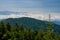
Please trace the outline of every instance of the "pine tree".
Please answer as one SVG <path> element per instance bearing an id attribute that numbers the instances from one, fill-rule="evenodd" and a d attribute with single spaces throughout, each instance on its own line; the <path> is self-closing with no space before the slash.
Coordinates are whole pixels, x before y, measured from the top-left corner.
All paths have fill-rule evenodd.
<path id="1" fill-rule="evenodd" d="M 15 23 L 15 27 L 14 25 L 15 29 L 15 31 L 19 32 L 19 27 L 18 23 Z"/>
<path id="2" fill-rule="evenodd" d="M 54 38 L 52 38 L 56 35 L 54 35 L 54 31 L 53 27 L 54 27 L 53 23 L 51 21 L 51 15 L 49 13 L 49 20 L 47 24 L 47 34 L 44 36 L 45 40 L 54 40 Z"/>
<path id="3" fill-rule="evenodd" d="M 20 29 L 23 33 L 24 30 L 22 22 L 20 25 Z"/>
<path id="4" fill-rule="evenodd" d="M 9 22 L 8 23 L 7 21 L 6 26 L 7 31 L 11 31 L 11 26 Z"/>
<path id="5" fill-rule="evenodd" d="M 5 27 L 3 22 L 0 22 L 0 38 L 1 40 L 5 32 Z"/>
<path id="6" fill-rule="evenodd" d="M 2 22 L 0 22 L 0 32 L 4 33 L 5 32 L 4 28 L 5 29 L 4 23 Z"/>

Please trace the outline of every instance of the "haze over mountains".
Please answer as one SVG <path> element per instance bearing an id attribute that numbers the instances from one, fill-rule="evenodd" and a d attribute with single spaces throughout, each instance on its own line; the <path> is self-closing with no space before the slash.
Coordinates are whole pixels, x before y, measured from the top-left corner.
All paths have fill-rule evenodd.
<path id="1" fill-rule="evenodd" d="M 56 20 L 53 20 L 55 21 L 51 21 L 53 22 L 59 25 L 60 25 L 60 21 Z"/>
<path id="2" fill-rule="evenodd" d="M 15 18 L 26 17 L 35 18 L 36 19 L 43 20 L 47 21 L 48 19 L 48 15 L 36 14 L 34 14 L 30 13 L 30 14 L 27 12 L 19 12 L 7 11 L 0 11 L 0 20 L 3 19 L 11 18 Z M 55 20 L 52 16 L 52 20 L 51 18 L 52 22 L 53 22 L 60 25 L 60 21 L 59 20 Z"/>

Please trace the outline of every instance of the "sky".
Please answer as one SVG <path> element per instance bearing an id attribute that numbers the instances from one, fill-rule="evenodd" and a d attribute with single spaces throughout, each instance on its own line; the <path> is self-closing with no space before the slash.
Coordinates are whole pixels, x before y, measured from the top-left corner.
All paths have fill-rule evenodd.
<path id="1" fill-rule="evenodd" d="M 42 20 L 48 20 L 48 14 L 51 14 L 51 19 L 54 20 L 60 20 L 60 0 L 0 0 L 0 19 L 12 18 L 25 17 L 30 17 Z"/>

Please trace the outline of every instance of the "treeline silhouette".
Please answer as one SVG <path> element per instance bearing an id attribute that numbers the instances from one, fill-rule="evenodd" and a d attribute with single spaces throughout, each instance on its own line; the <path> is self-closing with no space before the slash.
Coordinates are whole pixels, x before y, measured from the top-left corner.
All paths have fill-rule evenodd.
<path id="1" fill-rule="evenodd" d="M 8 23 L 10 22 L 5 23 L 5 24 L 2 22 L 0 22 L 0 40 L 60 40 L 60 35 L 54 32 L 54 29 L 51 28 L 52 24 L 51 26 L 51 23 L 48 23 L 47 26 L 47 30 L 43 29 L 37 31 L 30 29 L 30 27 L 27 29 L 26 30 L 23 26 L 23 24 L 22 22 L 19 26 L 16 22 L 14 26 L 15 27 L 10 27 L 12 26 Z"/>

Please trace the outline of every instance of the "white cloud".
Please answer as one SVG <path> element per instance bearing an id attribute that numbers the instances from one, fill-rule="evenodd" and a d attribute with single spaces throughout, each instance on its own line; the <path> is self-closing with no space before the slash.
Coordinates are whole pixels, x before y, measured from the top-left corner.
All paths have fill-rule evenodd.
<path id="1" fill-rule="evenodd" d="M 16 14 L 4 15 L 0 15 L 0 19 L 4 19 L 11 18 L 16 18 L 25 17 L 29 17 L 41 20 L 48 20 L 48 14 L 37 14 L 29 13 L 31 14 L 28 13 L 26 14 Z M 60 16 L 55 14 L 52 14 L 51 16 L 51 20 L 60 20 Z"/>
<path id="2" fill-rule="evenodd" d="M 0 19 L 2 19 L 13 18 L 25 17 L 29 17 L 39 19 L 43 19 L 44 16 L 40 14 L 34 14 L 30 13 L 32 14 L 16 14 L 4 15 L 0 15 Z"/>

